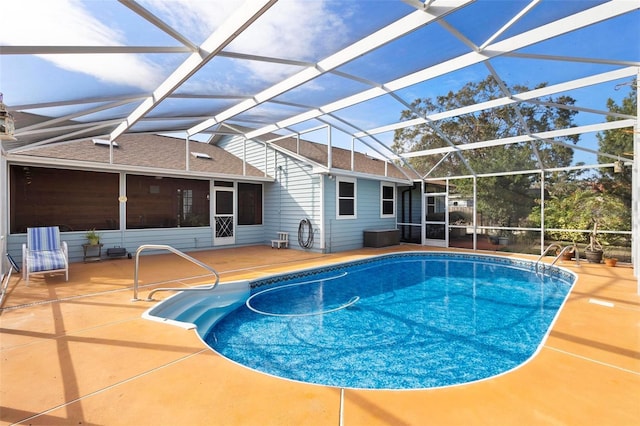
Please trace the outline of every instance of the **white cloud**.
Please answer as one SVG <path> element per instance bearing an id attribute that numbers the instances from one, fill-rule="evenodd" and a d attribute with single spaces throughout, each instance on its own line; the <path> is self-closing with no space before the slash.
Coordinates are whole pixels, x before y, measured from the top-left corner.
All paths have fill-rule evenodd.
<path id="1" fill-rule="evenodd" d="M 108 21 L 109 14 L 95 15 L 100 8 L 93 3 L 79 0 L 14 0 L 3 2 L 3 18 L 0 44 L 31 46 L 114 46 L 132 44 L 125 38 L 125 31 L 132 32 L 123 21 L 116 20 Z M 327 55 L 344 36 L 347 30 L 341 17 L 329 9 L 330 0 L 281 0 L 229 46 L 229 51 L 281 58 L 315 61 Z M 154 63 L 140 55 L 128 54 L 57 54 L 40 56 L 63 69 L 86 74 L 105 82 L 131 86 L 145 90 L 154 90 L 173 69 L 163 69 L 164 58 L 157 56 L 158 63 Z M 197 44 L 201 43 L 233 13 L 245 1 L 237 0 L 140 0 L 141 4 Z M 229 61 L 240 68 L 228 72 L 245 75 L 247 79 L 272 83 L 298 70 L 288 66 L 252 61 Z M 217 77 L 209 82 L 211 87 L 227 85 Z M 123 15 L 134 13 L 120 4 L 108 10 L 121 9 Z M 200 87 L 208 83 L 202 80 Z M 146 43 L 136 40 L 134 44 Z"/>
<path id="2" fill-rule="evenodd" d="M 315 61 L 328 55 L 345 36 L 347 29 L 342 17 L 329 9 L 330 0 L 281 0 L 273 6 L 247 30 L 231 43 L 227 50 L 239 53 L 251 54 L 279 58 Z M 196 43 L 201 43 L 232 14 L 243 1 L 217 0 L 185 0 L 178 2 L 171 0 L 144 0 L 145 6 L 156 13 Z M 292 67 L 253 61 L 242 61 L 239 65 L 251 73 L 254 78 L 265 81 L 274 82 L 280 79 L 286 74 L 292 74 Z"/>
<path id="3" fill-rule="evenodd" d="M 5 45 L 44 46 L 111 46 L 124 45 L 124 37 L 121 32 L 101 22 L 90 14 L 80 1 L 74 0 L 22 0 L 4 2 L 2 7 L 3 15 L 0 43 Z M 41 55 L 42 58 L 53 63 L 63 69 L 87 74 L 106 82 L 128 85 L 148 90 L 155 88 L 162 78 L 157 67 L 138 56 L 127 54 L 69 54 L 59 55 Z"/>

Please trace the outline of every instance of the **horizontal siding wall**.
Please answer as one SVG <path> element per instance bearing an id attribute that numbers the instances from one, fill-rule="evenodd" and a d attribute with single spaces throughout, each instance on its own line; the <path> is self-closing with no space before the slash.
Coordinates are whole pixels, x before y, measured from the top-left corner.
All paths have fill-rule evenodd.
<path id="1" fill-rule="evenodd" d="M 235 246 L 244 245 L 250 245 L 265 244 L 265 225 L 247 225 L 245 226 L 237 226 L 236 229 L 235 242 Z M 225 246 L 216 246 L 221 248 Z"/>
<path id="2" fill-rule="evenodd" d="M 152 229 L 119 231 L 99 231 L 102 245 L 102 257 L 107 259 L 107 249 L 117 247 L 124 248 L 133 255 L 140 246 L 148 244 L 161 245 L 167 245 L 184 252 L 209 249 L 213 249 L 213 230 L 209 227 L 199 227 L 187 228 L 180 228 Z M 228 246 L 265 244 L 264 226 L 241 226 L 236 228 L 236 244 Z M 83 262 L 84 251 L 82 245 L 86 243 L 85 232 L 63 232 L 60 240 L 67 242 L 70 262 Z M 27 240 L 26 234 L 14 234 L 7 237 L 7 251 L 21 266 L 22 260 L 22 246 Z M 154 250 L 145 250 L 143 254 L 159 253 Z M 226 246 L 217 246 L 214 248 L 223 248 Z"/>
<path id="3" fill-rule="evenodd" d="M 320 231 L 319 227 L 321 215 L 320 175 L 312 174 L 312 168 L 307 164 L 280 153 L 269 147 L 265 148 L 264 144 L 253 141 L 246 141 L 236 138 L 220 142 L 219 146 L 241 158 L 245 156 L 247 163 L 259 169 L 267 171 L 268 175 L 275 178 L 274 183 L 264 183 L 264 209 L 263 244 L 270 244 L 270 240 L 277 238 L 277 233 L 281 231 L 289 233 L 290 248 L 308 250 L 298 245 L 298 228 L 301 220 L 306 219 L 311 221 L 314 231 L 314 244 L 309 250 L 317 252 L 322 251 L 320 244 Z"/>
<path id="4" fill-rule="evenodd" d="M 193 228 L 177 228 L 118 231 L 98 231 L 101 237 L 100 241 L 103 245 L 102 250 L 102 257 L 106 258 L 107 249 L 117 247 L 123 247 L 130 253 L 134 254 L 140 245 L 149 244 L 169 245 L 181 251 L 190 251 L 212 247 L 212 230 L 208 227 L 195 227 Z M 67 242 L 70 262 L 76 262 L 83 261 L 83 244 L 87 243 L 84 232 L 63 232 L 60 240 Z M 26 234 L 8 235 L 8 252 L 20 265 L 22 261 L 22 245 L 26 243 Z M 150 250 L 144 254 L 154 252 Z"/>
<path id="5" fill-rule="evenodd" d="M 153 244 L 168 245 L 181 251 L 187 251 L 212 247 L 212 232 L 210 227 L 198 227 L 196 228 L 176 228 L 135 230 L 127 231 L 124 236 L 124 246 L 129 250 L 133 252 L 140 246 L 146 244 Z"/>
<path id="6" fill-rule="evenodd" d="M 218 146 L 223 149 L 241 159 L 245 158 L 247 163 L 263 171 L 265 170 L 265 144 L 251 140 L 244 141 L 242 138 L 229 138 L 218 142 Z M 267 175 L 273 175 L 273 169 L 267 169 Z M 268 152 L 273 152 L 274 151 L 268 148 Z"/>
<path id="7" fill-rule="evenodd" d="M 320 175 L 312 174 L 311 167 L 303 163 L 271 150 L 268 156 L 267 168 L 275 171 L 275 183 L 266 185 L 265 198 L 265 218 L 267 241 L 275 238 L 277 233 L 281 231 L 289 233 L 290 247 L 317 252 L 321 252 L 319 228 L 321 213 Z M 300 223 L 304 219 L 310 220 L 314 231 L 314 242 L 310 248 L 301 247 L 298 241 L 298 230 Z"/>
<path id="8" fill-rule="evenodd" d="M 370 229 L 396 229 L 396 218 L 380 218 L 380 203 L 381 199 L 380 188 L 380 182 L 375 180 L 358 179 L 356 200 L 357 204 L 357 219 L 337 219 L 336 204 L 336 180 L 331 180 L 327 178 L 325 186 L 326 200 L 327 252 L 337 252 L 362 248 L 364 243 L 363 231 Z"/>
<path id="9" fill-rule="evenodd" d="M 310 220 L 314 230 L 314 243 L 311 251 L 335 252 L 363 248 L 363 231 L 369 229 L 396 229 L 396 218 L 380 218 L 380 180 L 357 179 L 357 219 L 336 219 L 336 180 L 323 175 L 313 174 L 311 166 L 267 147 L 266 162 L 264 144 L 237 138 L 224 140 L 219 146 L 242 158 L 244 154 L 247 162 L 255 167 L 265 171 L 275 179 L 275 183 L 265 184 L 264 211 L 264 223 L 265 243 L 269 244 L 279 231 L 289 232 L 290 248 L 302 249 L 298 243 L 298 227 L 302 219 Z M 322 214 L 321 179 L 324 179 L 325 203 L 324 207 L 325 221 L 325 230 L 320 229 Z M 324 232 L 326 248 L 321 247 L 321 232 Z"/>

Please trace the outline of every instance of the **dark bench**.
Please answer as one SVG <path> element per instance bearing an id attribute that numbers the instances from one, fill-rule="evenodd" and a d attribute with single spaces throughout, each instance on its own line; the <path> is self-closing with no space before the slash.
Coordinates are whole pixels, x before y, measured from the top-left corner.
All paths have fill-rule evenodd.
<path id="1" fill-rule="evenodd" d="M 364 230 L 364 247 L 384 247 L 388 246 L 397 245 L 400 243 L 400 230 L 396 229 L 381 229 L 379 230 Z"/>

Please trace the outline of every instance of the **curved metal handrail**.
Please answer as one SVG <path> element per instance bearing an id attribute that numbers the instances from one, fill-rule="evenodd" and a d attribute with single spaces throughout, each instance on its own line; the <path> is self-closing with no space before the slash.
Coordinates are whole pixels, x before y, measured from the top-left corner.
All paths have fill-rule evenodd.
<path id="1" fill-rule="evenodd" d="M 152 297 L 155 292 L 162 291 L 195 291 L 212 290 L 218 286 L 220 277 L 216 270 L 202 262 L 168 245 L 161 245 L 147 244 L 139 247 L 136 251 L 135 260 L 134 283 L 133 289 L 134 293 L 132 301 L 144 300 L 138 298 L 138 280 L 139 260 L 139 256 L 142 251 L 149 249 L 154 249 L 167 250 L 211 272 L 216 278 L 215 283 L 205 287 L 181 288 L 158 288 L 151 291 L 145 300 L 146 301 L 153 301 Z"/>
<path id="2" fill-rule="evenodd" d="M 544 256 L 546 256 L 549 251 L 553 248 L 559 249 L 562 250 L 562 246 L 556 243 L 552 243 L 547 247 L 539 257 L 535 263 L 535 269 L 537 272 L 538 266 L 538 265 Z"/>
<path id="3" fill-rule="evenodd" d="M 554 265 L 563 254 L 567 251 L 571 251 L 575 253 L 576 264 L 576 268 L 580 266 L 579 262 L 580 256 L 578 247 L 575 245 L 571 245 L 569 246 L 565 246 L 556 257 L 552 263 L 550 265 Z"/>
<path id="4" fill-rule="evenodd" d="M 539 257 L 535 263 L 535 268 L 537 272 L 538 263 L 539 264 L 543 257 L 547 255 L 549 251 L 553 248 L 560 249 L 560 251 L 550 265 L 554 265 L 558 260 L 566 251 L 571 249 L 575 252 L 576 262 L 576 266 L 580 266 L 579 263 L 579 248 L 575 245 L 566 246 L 563 248 L 560 244 L 554 243 L 549 245 Z"/>

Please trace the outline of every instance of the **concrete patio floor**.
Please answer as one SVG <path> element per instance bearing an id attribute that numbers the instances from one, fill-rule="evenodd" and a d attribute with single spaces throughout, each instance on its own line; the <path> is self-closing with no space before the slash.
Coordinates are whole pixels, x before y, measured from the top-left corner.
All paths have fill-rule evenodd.
<path id="1" fill-rule="evenodd" d="M 0 420 L 1 424 L 66 425 L 464 425 L 639 425 L 640 421 L 640 298 L 636 292 L 636 282 L 630 267 L 567 263 L 560 265 L 579 273 L 578 281 L 544 345 L 535 358 L 518 369 L 485 381 L 443 389 L 407 391 L 372 391 L 341 389 L 293 382 L 258 373 L 228 361 L 204 346 L 195 332 L 142 319 L 141 314 L 154 302 L 131 302 L 134 260 L 119 259 L 70 265 L 69 283 L 61 275 L 32 279 L 28 288 L 20 277 L 13 275 L 0 315 Z M 400 250 L 426 250 L 420 246 L 404 245 L 386 249 L 365 249 L 324 256 L 293 249 L 278 250 L 263 246 L 194 252 L 189 254 L 219 270 L 223 281 L 261 276 Z M 208 282 L 203 270 L 172 254 L 143 256 L 140 261 L 140 285 L 143 298 L 158 283 L 194 276 L 178 283 L 187 287 Z M 165 298 L 170 293 L 157 293 L 156 298 Z"/>

